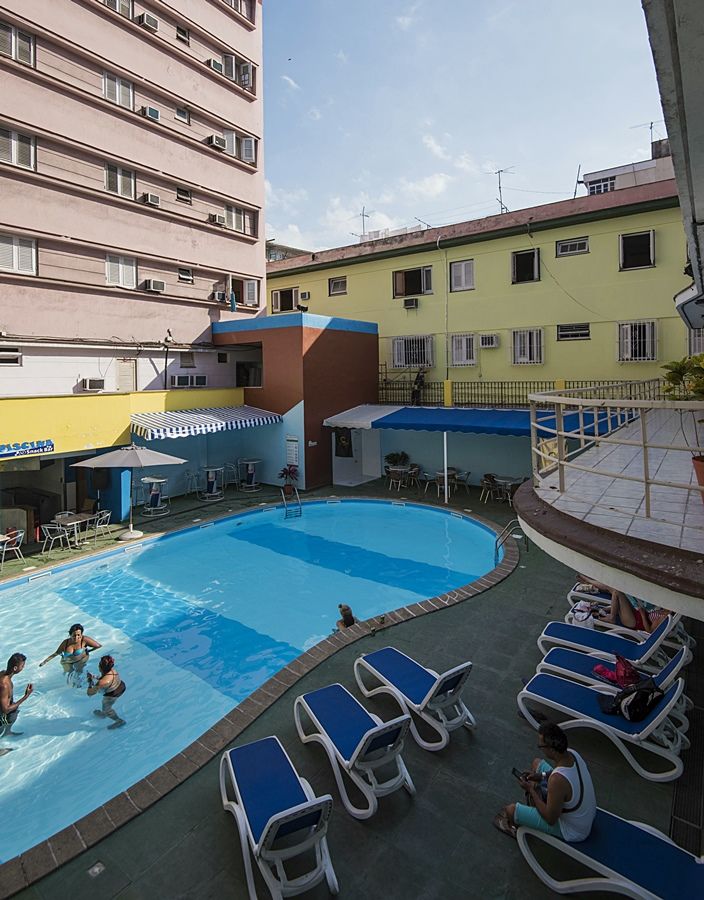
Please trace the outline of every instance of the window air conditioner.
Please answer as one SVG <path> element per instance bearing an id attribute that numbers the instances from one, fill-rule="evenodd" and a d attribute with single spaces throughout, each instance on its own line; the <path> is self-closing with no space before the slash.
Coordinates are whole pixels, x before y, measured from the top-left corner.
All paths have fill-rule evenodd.
<path id="1" fill-rule="evenodd" d="M 413 310 L 418 309 L 419 305 L 419 298 L 404 298 L 403 305 L 405 310 Z"/>
<path id="2" fill-rule="evenodd" d="M 300 293 L 300 300 L 305 301 L 310 300 L 310 292 L 308 291 L 304 291 Z"/>
<path id="3" fill-rule="evenodd" d="M 141 114 L 145 117 L 151 120 L 156 121 L 160 121 L 160 112 L 157 108 L 149 106 L 143 106 L 141 109 Z"/>
<path id="4" fill-rule="evenodd" d="M 227 145 L 224 137 L 216 134 L 208 135 L 207 144 L 212 147 L 219 150 L 225 150 Z"/>
<path id="5" fill-rule="evenodd" d="M 82 381 L 82 391 L 91 392 L 103 391 L 105 388 L 105 379 L 95 378 L 84 378 Z"/>
<path id="6" fill-rule="evenodd" d="M 157 293 L 164 293 L 166 286 L 164 281 L 155 279 L 148 279 L 144 281 L 143 288 L 147 291 Z"/>
<path id="7" fill-rule="evenodd" d="M 226 219 L 225 215 L 216 213 L 209 213 L 209 222 L 221 226 L 226 226 Z"/>
<path id="8" fill-rule="evenodd" d="M 213 299 L 217 302 L 223 303 L 227 302 L 227 295 L 226 291 L 214 291 L 212 295 Z"/>
<path id="9" fill-rule="evenodd" d="M 146 13 L 142 13 L 135 18 L 136 23 L 154 32 L 158 31 L 159 25 L 158 19 L 154 16 Z"/>
<path id="10" fill-rule="evenodd" d="M 145 204 L 156 207 L 160 207 L 160 196 L 156 194 L 152 193 L 144 193 L 142 196 L 142 200 Z"/>
<path id="11" fill-rule="evenodd" d="M 480 349 L 490 349 L 499 347 L 499 334 L 480 334 Z"/>
<path id="12" fill-rule="evenodd" d="M 207 65 L 213 70 L 219 73 L 219 74 L 223 74 L 224 70 L 224 66 L 222 61 L 214 58 L 207 59 Z"/>

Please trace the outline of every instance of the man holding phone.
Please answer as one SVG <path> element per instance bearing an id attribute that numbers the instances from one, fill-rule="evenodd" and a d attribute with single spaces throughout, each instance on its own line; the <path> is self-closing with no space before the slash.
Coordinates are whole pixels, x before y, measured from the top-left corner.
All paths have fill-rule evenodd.
<path id="1" fill-rule="evenodd" d="M 26 687 L 24 694 L 18 701 L 14 701 L 12 677 L 24 670 L 26 656 L 20 653 L 14 653 L 9 659 L 5 670 L 0 672 L 0 736 L 22 734 L 11 729 L 17 718 L 20 705 L 26 701 L 33 691 L 33 686 L 30 682 Z"/>
<path id="2" fill-rule="evenodd" d="M 525 792 L 527 802 L 509 804 L 494 817 L 493 824 L 502 832 L 515 838 L 518 825 L 526 826 L 555 836 L 569 842 L 584 840 L 590 833 L 596 811 L 596 800 L 592 780 L 585 762 L 577 752 L 569 749 L 566 734 L 556 724 L 547 722 L 541 725 L 538 731 L 539 738 L 538 747 L 543 753 L 543 758 L 535 758 L 530 772 L 522 773 L 514 768 L 513 772 Z"/>

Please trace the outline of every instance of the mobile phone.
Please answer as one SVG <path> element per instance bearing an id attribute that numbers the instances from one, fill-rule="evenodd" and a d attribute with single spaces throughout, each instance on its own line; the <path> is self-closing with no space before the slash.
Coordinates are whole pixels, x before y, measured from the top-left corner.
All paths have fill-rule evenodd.
<path id="1" fill-rule="evenodd" d="M 512 771 L 513 776 L 519 780 L 524 780 L 526 773 L 520 771 L 516 768 L 514 767 L 513 766 Z"/>

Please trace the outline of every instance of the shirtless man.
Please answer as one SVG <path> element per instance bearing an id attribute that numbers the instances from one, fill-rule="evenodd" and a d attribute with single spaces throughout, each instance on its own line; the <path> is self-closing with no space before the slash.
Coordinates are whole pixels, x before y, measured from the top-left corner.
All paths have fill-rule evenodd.
<path id="1" fill-rule="evenodd" d="M 0 672 L 0 736 L 9 735 L 18 735 L 22 733 L 11 730 L 17 718 L 20 705 L 26 701 L 33 691 L 33 686 L 30 682 L 26 687 L 24 695 L 18 701 L 14 701 L 12 678 L 24 669 L 26 658 L 22 653 L 15 653 L 9 658 L 6 669 Z"/>

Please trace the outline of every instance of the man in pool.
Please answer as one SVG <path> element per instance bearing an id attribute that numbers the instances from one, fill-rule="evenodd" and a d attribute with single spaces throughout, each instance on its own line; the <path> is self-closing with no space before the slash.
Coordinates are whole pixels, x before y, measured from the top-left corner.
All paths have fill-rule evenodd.
<path id="1" fill-rule="evenodd" d="M 18 701 L 14 701 L 12 677 L 24 670 L 26 656 L 20 653 L 14 653 L 9 658 L 6 669 L 0 673 L 0 737 L 6 735 L 18 735 L 23 733 L 11 730 L 13 725 L 17 719 L 20 705 L 26 701 L 33 691 L 32 683 L 27 684 L 24 695 Z"/>

